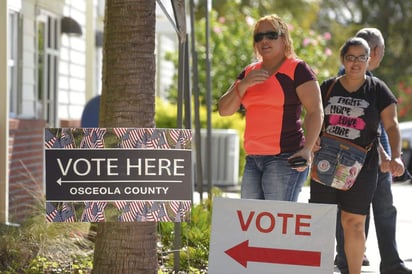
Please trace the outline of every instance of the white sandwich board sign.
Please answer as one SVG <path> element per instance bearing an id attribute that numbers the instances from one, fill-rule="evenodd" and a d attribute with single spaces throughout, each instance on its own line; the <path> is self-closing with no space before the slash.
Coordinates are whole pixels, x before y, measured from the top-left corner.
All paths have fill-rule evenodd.
<path id="1" fill-rule="evenodd" d="M 277 201 L 239 199 L 221 198 L 215 198 L 213 204 L 212 228 L 211 235 L 209 261 L 209 273 L 217 274 L 230 273 L 250 273 L 315 274 L 328 274 L 333 273 L 333 261 L 335 241 L 336 211 L 336 205 L 314 204 Z"/>

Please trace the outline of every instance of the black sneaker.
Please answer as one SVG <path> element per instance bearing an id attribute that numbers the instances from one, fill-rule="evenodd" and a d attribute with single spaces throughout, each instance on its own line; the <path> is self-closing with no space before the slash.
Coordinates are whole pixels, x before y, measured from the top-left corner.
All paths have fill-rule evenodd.
<path id="1" fill-rule="evenodd" d="M 362 266 L 370 266 L 370 262 L 366 256 L 367 255 L 364 255 L 362 263 Z M 339 257 L 335 256 L 334 263 L 335 266 L 338 266 L 337 262 L 338 258 Z M 344 273 L 343 271 L 342 273 Z"/>

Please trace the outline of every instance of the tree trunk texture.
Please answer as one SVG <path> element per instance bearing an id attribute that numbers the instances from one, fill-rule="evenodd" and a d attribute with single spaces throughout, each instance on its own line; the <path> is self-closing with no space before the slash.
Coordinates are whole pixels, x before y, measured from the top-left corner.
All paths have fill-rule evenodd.
<path id="1" fill-rule="evenodd" d="M 151 273 L 157 273 L 157 268 L 156 239 L 156 222 L 142 222 L 140 223 L 98 223 L 97 236 L 95 246 L 94 262 L 93 273 L 116 273 L 135 274 L 140 273 L 144 274 Z"/>
<path id="2" fill-rule="evenodd" d="M 102 104 L 99 118 L 104 127 L 154 127 L 155 105 L 155 58 L 154 54 L 155 44 L 155 1 L 135 0 L 106 0 L 106 6 L 104 28 L 103 63 Z"/>
<path id="3" fill-rule="evenodd" d="M 103 59 L 102 86 L 99 126 L 103 128 L 126 127 L 141 127 L 152 128 L 156 125 L 154 119 L 155 113 L 155 57 L 154 53 L 155 43 L 155 8 L 156 2 L 152 0 L 106 0 L 104 30 Z M 157 237 L 156 222 L 150 222 L 134 223 L 98 223 L 94 255 L 93 269 L 92 274 L 109 274 L 113 273 L 130 274 L 146 274 L 157 273 L 158 266 L 156 249 Z"/>

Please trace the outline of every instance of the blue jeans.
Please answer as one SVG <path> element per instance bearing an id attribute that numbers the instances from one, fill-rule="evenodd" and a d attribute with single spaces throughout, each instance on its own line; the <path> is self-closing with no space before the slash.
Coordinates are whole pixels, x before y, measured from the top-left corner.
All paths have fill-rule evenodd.
<path id="1" fill-rule="evenodd" d="M 391 189 L 392 179 L 390 173 L 383 173 L 379 172 L 377 186 L 372 202 L 375 226 L 381 260 L 380 267 L 380 271 L 387 271 L 397 267 L 403 263 L 399 256 L 396 241 L 396 221 L 397 211 L 393 203 L 393 198 Z M 336 249 L 337 250 L 336 263 L 338 267 L 341 271 L 347 271 L 347 263 L 344 251 L 344 241 L 343 230 L 340 221 L 340 211 L 338 211 L 338 216 L 337 220 L 336 233 L 337 244 Z M 365 228 L 366 236 L 369 228 L 369 216 L 368 214 Z"/>
<path id="2" fill-rule="evenodd" d="M 241 198 L 250 199 L 278 200 L 287 201 L 297 201 L 298 196 L 305 181 L 307 179 L 309 168 L 302 172 L 299 172 L 288 166 L 287 158 L 292 154 L 288 153 L 273 156 L 259 155 L 249 155 L 246 157 L 246 161 L 241 188 Z"/>

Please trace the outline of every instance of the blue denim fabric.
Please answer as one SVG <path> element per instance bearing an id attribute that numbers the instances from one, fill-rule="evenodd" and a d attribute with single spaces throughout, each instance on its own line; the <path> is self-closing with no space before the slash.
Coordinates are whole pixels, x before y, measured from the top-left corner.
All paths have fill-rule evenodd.
<path id="1" fill-rule="evenodd" d="M 336 178 L 335 173 L 339 165 L 341 165 L 349 168 L 357 162 L 363 164 L 366 157 L 366 153 L 358 150 L 352 147 L 348 147 L 337 140 L 332 138 L 326 138 L 324 135 L 321 139 L 321 149 L 315 153 L 315 156 L 313 162 L 313 168 L 315 168 L 320 182 L 328 186 L 335 185 L 346 188 L 348 182 L 346 181 L 352 177 L 341 176 L 341 182 L 335 183 Z M 349 170 L 346 172 L 338 172 L 344 175 L 349 174 Z M 360 172 L 360 168 L 359 168 L 357 172 Z"/>
<path id="2" fill-rule="evenodd" d="M 287 201 L 297 201 L 299 194 L 304 183 L 307 178 L 309 169 L 307 168 L 304 172 L 299 172 L 289 167 L 287 159 L 291 154 L 284 154 L 273 156 L 249 155 L 246 157 L 246 161 L 241 188 L 241 198 L 250 199 L 280 200 Z"/>
<path id="3" fill-rule="evenodd" d="M 387 152 L 390 157 L 391 155 L 391 150 L 387 134 L 383 127 L 382 123 L 379 124 L 381 134 L 380 138 L 380 142 L 385 151 Z"/>
<path id="4" fill-rule="evenodd" d="M 396 208 L 393 204 L 393 198 L 391 190 L 392 176 L 388 173 L 383 173 L 379 175 L 378 186 L 375 192 L 372 204 L 376 232 L 381 259 L 380 267 L 381 271 L 384 271 L 392 269 L 404 263 L 399 256 L 396 241 L 396 222 L 397 212 Z"/>

